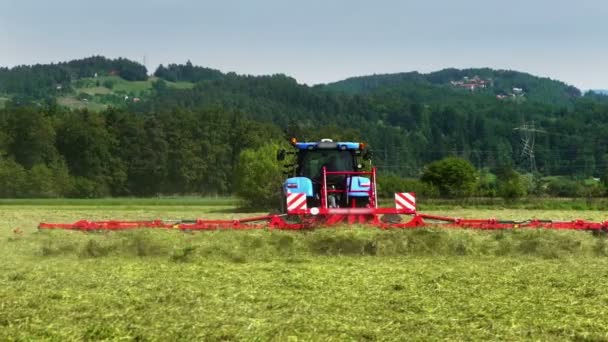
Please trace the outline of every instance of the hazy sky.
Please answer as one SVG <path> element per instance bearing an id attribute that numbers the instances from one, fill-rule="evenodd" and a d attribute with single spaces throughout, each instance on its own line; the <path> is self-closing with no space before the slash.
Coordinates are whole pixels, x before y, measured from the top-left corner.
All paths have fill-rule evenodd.
<path id="1" fill-rule="evenodd" d="M 64 61 L 93 55 L 130 58 L 142 62 L 145 55 L 148 69 L 152 71 L 161 63 L 182 63 L 189 59 L 195 64 L 241 73 L 254 74 L 285 73 L 307 84 L 323 83 L 358 75 L 418 70 L 424 72 L 450 67 L 489 67 L 518 70 L 562 80 L 583 89 L 608 87 L 608 0 L 481 0 L 439 1 L 383 0 L 369 1 L 347 0 L 260 0 L 256 1 L 154 0 L 0 0 L 0 66 Z"/>

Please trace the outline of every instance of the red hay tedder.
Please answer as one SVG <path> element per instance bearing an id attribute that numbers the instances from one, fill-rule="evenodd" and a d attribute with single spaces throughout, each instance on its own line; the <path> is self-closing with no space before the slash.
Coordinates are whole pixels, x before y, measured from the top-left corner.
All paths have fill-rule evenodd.
<path id="1" fill-rule="evenodd" d="M 533 219 L 521 221 L 490 219 L 463 219 L 420 213 L 416 212 L 416 198 L 414 193 L 395 193 L 395 206 L 391 208 L 379 208 L 376 187 L 376 168 L 371 166 L 371 171 L 363 171 L 362 162 L 369 159 L 364 144 L 349 142 L 334 142 L 326 138 L 318 142 L 298 142 L 292 138 L 294 150 L 289 152 L 282 150 L 278 152 L 277 159 L 282 162 L 287 154 L 295 155 L 295 163 L 286 165 L 288 177 L 283 184 L 282 213 L 230 220 L 212 220 L 198 219 L 194 220 L 106 221 L 93 221 L 83 220 L 72 223 L 40 223 L 38 229 L 62 229 L 88 231 L 105 230 L 118 230 L 147 228 L 176 229 L 188 231 L 228 229 L 270 229 L 297 230 L 356 224 L 376 227 L 384 229 L 395 228 L 412 228 L 429 226 L 456 227 L 493 230 L 502 229 L 530 228 L 608 231 L 608 221 L 600 222 L 592 222 L 583 220 L 559 221 Z"/>

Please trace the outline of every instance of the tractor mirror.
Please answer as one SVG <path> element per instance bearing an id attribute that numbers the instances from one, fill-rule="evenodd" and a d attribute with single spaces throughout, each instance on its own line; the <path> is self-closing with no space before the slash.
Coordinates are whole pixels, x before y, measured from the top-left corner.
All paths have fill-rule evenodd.
<path id="1" fill-rule="evenodd" d="M 277 160 L 279 161 L 283 161 L 285 159 L 286 151 L 283 149 L 282 149 L 277 152 Z"/>

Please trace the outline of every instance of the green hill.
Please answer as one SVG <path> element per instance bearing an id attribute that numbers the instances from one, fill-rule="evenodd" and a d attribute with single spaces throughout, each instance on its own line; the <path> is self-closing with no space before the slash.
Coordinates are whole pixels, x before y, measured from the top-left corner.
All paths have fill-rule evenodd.
<path id="1" fill-rule="evenodd" d="M 158 78 L 148 76 L 146 68 L 136 62 L 121 58 L 117 59 L 109 59 L 99 56 L 95 56 L 87 58 L 55 64 L 38 65 L 28 66 L 23 65 L 12 68 L 0 68 L 0 109 L 10 101 L 20 104 L 32 103 L 40 105 L 55 101 L 60 105 L 73 109 L 87 109 L 95 111 L 103 110 L 111 106 L 121 106 L 134 101 L 140 101 L 151 94 L 153 84 Z M 194 84 L 190 82 L 169 82 L 165 84 L 171 88 L 184 89 L 191 88 Z"/>
<path id="2" fill-rule="evenodd" d="M 148 77 L 146 68 L 140 64 L 123 58 L 110 59 L 100 56 L 93 56 L 88 58 L 55 64 L 24 66 L 10 68 L 0 68 L 0 106 L 13 99 L 20 103 L 47 101 L 57 99 L 58 103 L 73 108 L 105 109 L 109 106 L 118 106 L 137 98 L 148 97 L 151 93 L 153 83 L 160 79 L 164 80 L 168 88 L 188 89 L 200 82 L 217 82 L 248 78 L 233 73 L 225 74 L 218 70 L 192 65 L 189 61 L 185 64 L 160 65 L 156 70 L 153 77 Z M 416 92 L 418 87 L 439 94 L 452 90 L 456 93 L 472 95 L 482 95 L 519 102 L 527 101 L 560 106 L 570 106 L 582 95 L 579 90 L 562 82 L 515 71 L 479 68 L 477 69 L 446 69 L 426 74 L 411 72 L 354 77 L 332 83 L 313 87 L 314 92 L 329 91 L 343 93 L 349 95 L 367 95 L 389 91 L 408 92 Z M 268 76 L 253 77 L 262 83 Z"/>
<path id="3" fill-rule="evenodd" d="M 580 90 L 563 82 L 536 76 L 526 73 L 508 70 L 495 70 L 486 68 L 478 69 L 447 69 L 426 74 L 416 72 L 374 75 L 349 78 L 345 80 L 327 84 L 322 88 L 352 94 L 362 94 L 374 92 L 384 88 L 391 88 L 403 86 L 408 87 L 412 85 L 431 85 L 441 87 L 449 87 L 454 89 L 473 93 L 497 96 L 501 98 L 517 98 L 546 104 L 559 105 L 571 105 L 575 99 L 581 96 Z"/>

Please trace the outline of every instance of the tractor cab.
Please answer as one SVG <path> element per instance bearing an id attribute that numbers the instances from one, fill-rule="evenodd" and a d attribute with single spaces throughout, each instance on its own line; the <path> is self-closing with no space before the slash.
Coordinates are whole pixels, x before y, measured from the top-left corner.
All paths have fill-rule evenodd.
<path id="1" fill-rule="evenodd" d="M 363 159 L 368 155 L 364 151 L 365 145 L 361 143 L 349 142 L 335 142 L 330 139 L 323 139 L 319 142 L 298 142 L 292 138 L 292 145 L 295 151 L 289 152 L 282 150 L 277 153 L 277 160 L 285 160 L 285 155 L 289 153 L 295 155 L 294 164 L 286 165 L 288 177 L 283 184 L 283 193 L 285 197 L 291 193 L 306 193 L 307 207 L 343 208 L 350 207 L 367 207 L 370 203 L 370 198 L 375 198 L 375 194 L 370 177 L 371 173 L 363 171 Z"/>

